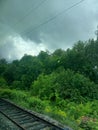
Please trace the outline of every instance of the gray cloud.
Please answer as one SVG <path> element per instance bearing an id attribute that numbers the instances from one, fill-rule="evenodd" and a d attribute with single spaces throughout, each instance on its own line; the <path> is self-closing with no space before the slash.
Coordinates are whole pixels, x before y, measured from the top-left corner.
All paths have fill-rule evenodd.
<path id="1" fill-rule="evenodd" d="M 23 0 L 1 0 L 0 3 L 0 56 L 2 57 L 9 58 L 8 53 L 12 59 L 20 58 L 23 54 L 27 53 L 31 54 L 35 54 L 35 53 L 31 53 L 30 49 L 27 50 L 27 46 L 36 49 L 36 52 L 41 50 L 44 49 L 55 50 L 53 49 L 61 48 L 65 49 L 73 46 L 73 44 L 79 40 L 83 40 L 84 41 L 89 39 L 90 38 L 94 38 L 95 36 L 94 32 L 96 29 L 98 18 L 98 1 L 96 0 L 86 0 L 84 1 L 80 4 L 64 13 L 52 21 L 39 27 L 37 26 L 39 25 L 60 12 L 78 2 L 80 1 L 78 0 L 71 0 L 67 1 L 63 0 L 46 0 L 44 3 L 43 0 L 27 0 L 29 1 Z M 25 49 L 21 48 L 21 44 L 25 46 L 26 46 Z M 21 51 L 20 56 L 18 51 Z M 14 40 L 12 39 L 20 39 L 18 40 Z M 12 40 L 10 38 L 10 43 L 9 40 L 9 36 Z M 19 43 L 16 43 L 16 41 L 19 42 Z"/>

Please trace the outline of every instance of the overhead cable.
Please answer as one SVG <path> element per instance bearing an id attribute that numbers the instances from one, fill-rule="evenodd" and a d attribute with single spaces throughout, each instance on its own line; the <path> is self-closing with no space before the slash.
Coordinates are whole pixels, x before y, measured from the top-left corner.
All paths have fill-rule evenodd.
<path id="1" fill-rule="evenodd" d="M 44 25 L 52 21 L 61 15 L 74 7 L 78 5 L 84 1 L 86 0 L 82 0 L 78 2 L 65 9 L 54 16 L 43 22 L 33 28 L 29 31 L 25 32 L 22 32 L 21 35 L 23 35 L 28 34 L 32 32 L 38 28 L 39 28 Z"/>
<path id="2" fill-rule="evenodd" d="M 48 0 L 43 0 L 36 6 L 34 7 L 36 8 L 32 8 L 28 11 L 26 13 L 23 17 L 20 17 L 22 18 L 18 20 L 14 25 L 15 26 L 21 22 L 22 21 L 34 11 L 40 7 L 43 3 L 47 1 Z"/>

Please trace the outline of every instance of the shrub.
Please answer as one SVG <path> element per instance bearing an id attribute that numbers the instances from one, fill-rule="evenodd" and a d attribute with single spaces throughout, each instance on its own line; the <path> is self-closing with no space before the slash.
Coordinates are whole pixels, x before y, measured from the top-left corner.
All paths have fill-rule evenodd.
<path id="1" fill-rule="evenodd" d="M 39 112 L 43 112 L 46 106 L 47 102 L 43 101 L 40 100 L 40 99 L 33 97 L 30 98 L 29 99 L 28 97 L 27 102 L 30 108 Z"/>
<path id="2" fill-rule="evenodd" d="M 47 99 L 52 101 L 56 101 L 58 97 L 65 100 L 66 99 L 68 99 L 72 101 L 79 102 L 84 102 L 88 99 L 90 100 L 94 99 L 98 99 L 98 94 L 97 96 L 98 89 L 97 85 L 94 84 L 96 83 L 89 81 L 91 80 L 87 78 L 81 74 L 73 72 L 73 71 L 68 69 L 68 70 L 65 71 L 63 68 L 62 71 L 58 72 L 53 72 L 52 74 L 46 75 L 41 74 L 38 78 L 32 85 L 31 89 L 32 93 L 32 95 L 40 97 L 42 99 Z"/>
<path id="3" fill-rule="evenodd" d="M 1 98 L 5 98 L 14 100 L 19 101 L 24 100 L 24 102 L 27 98 L 27 94 L 21 91 L 14 90 L 8 89 L 0 89 L 0 96 Z"/>

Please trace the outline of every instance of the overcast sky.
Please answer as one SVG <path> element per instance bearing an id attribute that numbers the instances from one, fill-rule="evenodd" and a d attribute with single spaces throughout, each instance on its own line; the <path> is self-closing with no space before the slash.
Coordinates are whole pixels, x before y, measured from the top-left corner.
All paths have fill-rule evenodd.
<path id="1" fill-rule="evenodd" d="M 98 23 L 98 0 L 83 0 L 83 1 L 72 8 L 71 7 L 77 3 L 81 1 L 79 0 L 0 0 L 0 58 L 5 58 L 9 60 L 19 59 L 25 54 L 37 55 L 41 50 L 45 50 L 54 51 L 54 50 L 59 48 L 66 49 L 71 47 L 79 40 L 85 41 L 92 38 L 96 38 L 94 32 L 97 28 L 96 27 Z"/>

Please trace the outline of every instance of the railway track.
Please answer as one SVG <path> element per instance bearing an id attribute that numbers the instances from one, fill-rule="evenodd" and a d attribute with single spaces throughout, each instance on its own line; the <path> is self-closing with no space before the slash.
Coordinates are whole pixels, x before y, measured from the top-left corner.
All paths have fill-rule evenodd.
<path id="1" fill-rule="evenodd" d="M 0 113 L 4 115 L 6 118 L 7 116 L 7 119 L 14 123 L 20 130 L 72 130 L 72 129 L 65 127 L 67 128 L 65 128 L 54 123 L 46 120 L 43 118 L 31 112 L 20 107 L 9 101 L 4 99 L 0 99 Z"/>

